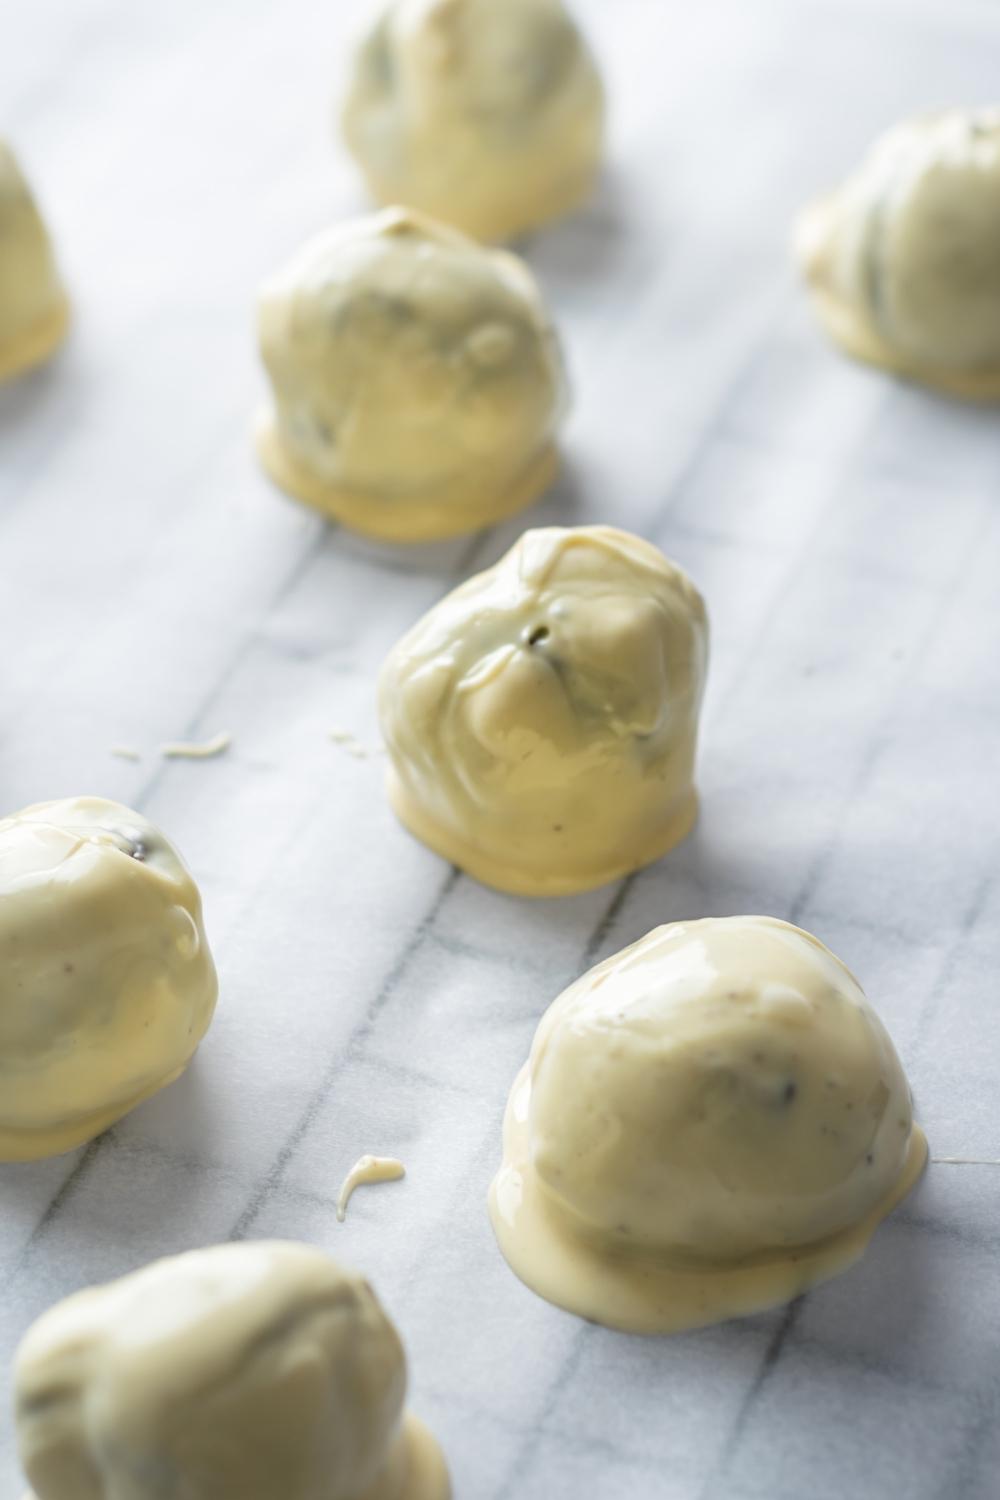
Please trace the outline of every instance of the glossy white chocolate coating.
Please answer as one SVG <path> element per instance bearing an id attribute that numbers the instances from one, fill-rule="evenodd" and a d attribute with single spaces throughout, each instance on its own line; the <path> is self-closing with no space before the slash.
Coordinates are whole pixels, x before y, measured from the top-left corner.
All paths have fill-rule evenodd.
<path id="1" fill-rule="evenodd" d="M 259 303 L 260 349 L 273 388 L 273 407 L 262 420 L 258 445 L 264 465 L 282 488 L 355 529 L 388 540 L 419 541 L 476 530 L 523 508 L 549 485 L 556 469 L 554 437 L 569 400 L 561 350 L 530 271 L 515 255 L 485 249 L 455 231 L 408 211 L 390 209 L 312 238 L 262 290 Z"/>
<path id="2" fill-rule="evenodd" d="M 355 1190 L 359 1186 L 386 1183 L 398 1180 L 405 1176 L 405 1166 L 398 1158 L 376 1156 L 371 1154 L 363 1154 L 348 1172 L 343 1182 L 337 1199 L 336 1214 L 339 1222 L 345 1222 L 348 1206 Z"/>
<path id="3" fill-rule="evenodd" d="M 503 1165 L 490 1191 L 491 1216 L 502 1251 L 520 1278 L 547 1299 L 598 1322 L 642 1332 L 668 1332 L 753 1312 L 790 1299 L 858 1259 L 878 1222 L 909 1190 L 926 1160 L 926 1141 L 913 1121 L 909 1088 L 892 1042 L 852 974 L 817 939 L 789 924 L 765 917 L 731 917 L 664 925 L 587 973 L 552 1004 L 538 1027 L 528 1062 L 514 1085 L 505 1121 Z"/>
<path id="4" fill-rule="evenodd" d="M 561 0 L 391 0 L 359 46 L 343 115 L 344 134 L 376 197 L 382 203 L 400 202 L 425 211 L 484 241 L 505 240 L 571 211 L 590 193 L 600 162 L 604 129 L 604 92 L 591 53 Z"/>
<path id="5" fill-rule="evenodd" d="M 210 1022 L 217 997 L 217 978 L 203 929 L 200 895 L 179 855 L 163 834 L 135 811 L 101 798 L 83 797 L 34 805 L 0 822 L 0 1160 L 25 1160 L 61 1153 L 95 1136 L 147 1097 L 175 1079 L 186 1068 Z"/>
<path id="6" fill-rule="evenodd" d="M 47 231 L 30 190 L 9 147 L 0 140 L 0 379 L 13 376 L 42 362 L 63 338 L 68 320 L 68 306 Z"/>
<path id="7" fill-rule="evenodd" d="M 389 795 L 402 821 L 435 850 L 487 884 L 528 895 L 557 895 L 599 886 L 657 858 L 688 832 L 696 813 L 693 773 L 698 715 L 707 664 L 707 625 L 703 601 L 691 581 L 650 543 L 612 527 L 530 530 L 494 567 L 463 584 L 434 607 L 394 648 L 383 667 L 379 687 L 380 719 L 390 758 Z"/>
<path id="8" fill-rule="evenodd" d="M 972 111 L 953 110 L 904 122 L 877 141 L 861 165 L 836 193 L 807 210 L 798 230 L 798 254 L 827 330 L 855 356 L 964 396 L 1000 398 L 1000 108 Z"/>
<path id="9" fill-rule="evenodd" d="M 308 1246 L 282 1242 L 228 1244 L 162 1260 L 120 1280 L 76 1294 L 48 1311 L 31 1327 L 18 1350 L 15 1372 L 17 1433 L 21 1458 L 38 1500 L 268 1500 L 447 1500 L 450 1486 L 438 1446 L 422 1426 L 403 1412 L 407 1370 L 399 1337 L 366 1281 Z"/>

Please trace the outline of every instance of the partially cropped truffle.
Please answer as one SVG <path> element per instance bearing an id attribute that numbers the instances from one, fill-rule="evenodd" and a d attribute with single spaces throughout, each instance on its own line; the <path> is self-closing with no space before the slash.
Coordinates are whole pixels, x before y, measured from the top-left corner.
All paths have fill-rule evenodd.
<path id="1" fill-rule="evenodd" d="M 1000 400 L 1000 108 L 974 111 L 953 110 L 904 122 L 877 141 L 859 168 L 838 190 L 806 211 L 798 228 L 797 251 L 820 317 L 829 334 L 853 356 L 962 396 Z"/>
<path id="2" fill-rule="evenodd" d="M 393 541 L 420 541 L 473 531 L 521 510 L 548 487 L 556 471 L 555 433 L 569 400 L 559 344 L 529 269 L 510 253 L 486 250 L 457 232 L 412 213 L 393 208 L 313 238 L 262 290 L 259 307 L 260 347 L 273 390 L 273 405 L 261 422 L 258 447 L 265 467 L 283 489 L 358 531 Z"/>
<path id="3" fill-rule="evenodd" d="M 484 241 L 505 240 L 570 212 L 590 193 L 600 162 L 604 124 L 604 92 L 591 52 L 561 0 L 390 0 L 359 47 L 343 112 L 343 131 L 375 198 L 384 203 L 401 202 L 429 213 Z"/>
<path id="4" fill-rule="evenodd" d="M 44 361 L 62 340 L 68 323 L 68 305 L 47 231 L 29 187 L 10 148 L 0 140 L 0 379 L 14 376 Z"/>
<path id="5" fill-rule="evenodd" d="M 121 1280 L 76 1294 L 44 1314 L 25 1336 L 15 1360 L 16 1424 L 21 1459 L 37 1500 L 303 1500 L 447 1500 L 450 1490 L 443 1459 L 431 1435 L 404 1408 L 406 1360 L 397 1334 L 367 1282 L 304 1244 L 262 1242 L 225 1245 L 161 1260 Z"/>
<path id="6" fill-rule="evenodd" d="M 94 796 L 38 804 L 0 822 L 0 1160 L 27 1160 L 62 1153 L 96 1136 L 143 1100 L 176 1079 L 190 1061 L 211 1020 L 217 996 L 216 974 L 204 933 L 199 892 L 175 849 L 159 830 L 131 809 Z"/>
<path id="7" fill-rule="evenodd" d="M 492 568 L 468 581 L 436 605 L 393 649 L 382 668 L 379 688 L 380 722 L 390 758 L 388 793 L 402 823 L 438 853 L 490 886 L 532 896 L 560 895 L 599 886 L 660 857 L 689 832 L 697 812 L 693 776 L 698 718 L 707 664 L 707 628 L 704 602 L 687 576 L 648 542 L 610 526 L 531 530 Z"/>
<path id="8" fill-rule="evenodd" d="M 859 1259 L 877 1224 L 911 1188 L 926 1161 L 926 1140 L 913 1121 L 909 1088 L 892 1042 L 854 977 L 818 939 L 787 923 L 764 917 L 731 917 L 665 925 L 591 970 L 559 997 L 541 1019 L 527 1063 L 513 1086 L 504 1126 L 503 1164 L 489 1195 L 492 1220 L 502 1252 L 523 1282 L 548 1300 L 595 1321 L 638 1332 L 669 1332 L 748 1314 L 791 1299 Z"/>

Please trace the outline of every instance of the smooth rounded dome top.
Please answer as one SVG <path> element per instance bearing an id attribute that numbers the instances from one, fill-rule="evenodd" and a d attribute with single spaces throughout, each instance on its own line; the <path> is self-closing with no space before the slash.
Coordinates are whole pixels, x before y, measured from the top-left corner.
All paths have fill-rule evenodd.
<path id="1" fill-rule="evenodd" d="M 599 1320 L 664 1328 L 685 1326 L 783 1301 L 857 1257 L 875 1225 L 909 1187 L 924 1161 L 925 1144 L 913 1122 L 908 1084 L 890 1039 L 852 974 L 814 937 L 786 923 L 763 917 L 735 917 L 666 925 L 590 971 L 556 1000 L 544 1016 L 508 1109 L 503 1170 L 494 1187 L 494 1219 L 503 1249 L 520 1276 L 545 1294 L 562 1258 L 569 1263 L 562 1303 Z"/>
<path id="2" fill-rule="evenodd" d="M 401 202 L 428 212 L 483 240 L 504 240 L 570 212 L 589 194 L 599 165 L 604 125 L 604 93 L 590 50 L 560 0 L 391 0 L 359 47 L 343 115 L 345 138 L 380 202 Z"/>
<path id="3" fill-rule="evenodd" d="M 892 1043 L 850 972 L 812 936 L 770 918 L 711 919 L 662 927 L 584 977 L 548 1009 L 532 1048 L 531 1163 L 549 1195 L 593 1229 L 687 1258 L 725 1263 L 783 1247 L 803 1247 L 845 1230 L 885 1197 L 899 1178 L 912 1126 L 908 1087 Z"/>
<path id="4" fill-rule="evenodd" d="M 43 361 L 63 337 L 68 320 L 68 304 L 57 269 L 48 233 L 27 183 L 10 148 L 0 140 L 0 378 L 10 377 Z"/>
<path id="5" fill-rule="evenodd" d="M 92 1138 L 183 1071 L 210 1023 L 217 995 L 217 978 L 203 929 L 200 894 L 178 854 L 163 834 L 138 813 L 102 798 L 84 797 L 35 805 L 0 822 L 0 1159 L 21 1160 L 56 1154 Z"/>
<path id="6" fill-rule="evenodd" d="M 974 111 L 953 110 L 903 123 L 878 140 L 859 169 L 840 190 L 805 213 L 799 232 L 799 253 L 822 315 L 831 333 L 855 355 L 968 396 L 1000 396 L 1000 108 Z"/>
<path id="7" fill-rule="evenodd" d="M 429 1434 L 403 1412 L 407 1368 L 399 1337 L 367 1283 L 309 1246 L 280 1242 L 229 1244 L 165 1259 L 110 1284 L 81 1292 L 54 1307 L 34 1324 L 19 1347 L 15 1368 L 17 1432 L 21 1459 L 39 1500 L 220 1500 L 446 1500 L 449 1486 L 441 1457 Z"/>
<path id="8" fill-rule="evenodd" d="M 438 852 L 490 885 L 531 895 L 556 895 L 600 885 L 657 858 L 687 833 L 696 814 L 692 763 L 708 652 L 704 603 L 688 577 L 647 541 L 610 527 L 529 530 L 496 566 L 463 584 L 431 610 L 394 648 L 383 667 L 379 686 L 380 718 L 390 758 L 389 794 L 403 823 Z"/>
<path id="9" fill-rule="evenodd" d="M 489 251 L 456 232 L 418 215 L 395 209 L 331 230 L 312 239 L 262 290 L 259 307 L 260 345 L 275 401 L 262 426 L 259 449 L 266 468 L 283 488 L 361 532 L 396 541 L 425 540 L 474 530 L 520 510 L 549 485 L 556 469 L 553 439 L 569 399 L 560 349 L 536 285 L 524 262 L 505 252 Z"/>

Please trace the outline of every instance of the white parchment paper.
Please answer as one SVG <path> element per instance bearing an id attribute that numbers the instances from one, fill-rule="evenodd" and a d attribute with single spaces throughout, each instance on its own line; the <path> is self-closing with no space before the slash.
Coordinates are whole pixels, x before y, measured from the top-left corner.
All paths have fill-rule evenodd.
<path id="1" fill-rule="evenodd" d="M 366 204 L 333 130 L 333 103 L 358 7 L 335 0 L 23 0 L 2 13 L 0 123 L 30 168 L 57 235 L 77 313 L 71 344 L 50 368 L 0 393 L 0 806 L 93 790 L 138 806 L 176 838 L 201 883 L 223 990 L 216 1023 L 187 1077 L 86 1150 L 40 1165 L 0 1169 L 0 1492 L 17 1496 L 8 1359 L 27 1324 L 57 1297 L 166 1253 L 236 1235 L 306 1237 L 366 1269 L 401 1327 L 412 1361 L 412 1400 L 446 1444 L 460 1500 L 937 1500 L 991 1500 L 1000 1493 L 1000 1170 L 935 1166 L 859 1267 L 786 1311 L 671 1340 L 632 1339 L 580 1323 L 527 1293 L 495 1252 L 484 1208 L 507 1088 L 545 1004 L 588 963 L 666 919 L 743 911 L 768 912 L 809 926 L 855 969 L 895 1035 L 936 1155 L 999 1156 L 1000 419 L 852 366 L 822 343 L 788 262 L 788 225 L 800 203 L 848 169 L 873 133 L 913 109 L 994 99 L 1000 74 L 1000 9 L 984 0 L 578 0 L 609 79 L 614 108 L 610 164 L 587 211 L 524 246 L 563 327 L 576 390 L 564 476 L 531 521 L 621 523 L 648 535 L 689 569 L 710 602 L 714 651 L 700 767 L 703 815 L 696 834 L 668 860 L 624 885 L 556 904 L 503 898 L 457 876 L 396 826 L 381 796 L 382 762 L 349 754 L 331 729 L 377 744 L 372 681 L 387 647 L 443 591 L 505 550 L 523 522 L 431 550 L 379 550 L 328 526 L 274 492 L 256 468 L 248 434 L 262 391 L 251 322 L 255 284 L 315 229 Z M 363 1150 L 402 1156 L 406 1181 L 359 1191 L 342 1226 L 334 1202 L 343 1172 Z M 230 753 L 208 762 L 161 761 L 160 742 L 232 732 Z M 122 742 L 143 752 L 137 763 L 110 755 Z"/>

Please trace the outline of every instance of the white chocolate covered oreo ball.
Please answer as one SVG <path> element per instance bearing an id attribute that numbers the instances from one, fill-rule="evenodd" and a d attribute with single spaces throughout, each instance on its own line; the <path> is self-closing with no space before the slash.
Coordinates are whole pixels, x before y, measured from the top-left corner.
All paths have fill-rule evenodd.
<path id="1" fill-rule="evenodd" d="M 14 376 L 44 361 L 62 340 L 68 323 L 69 309 L 47 231 L 29 187 L 10 148 L 0 140 L 0 379 Z"/>
<path id="2" fill-rule="evenodd" d="M 857 171 L 834 194 L 812 206 L 801 219 L 797 237 L 798 254 L 822 322 L 832 337 L 854 356 L 964 397 L 1000 399 L 1000 108 L 974 111 L 953 110 L 904 122 L 877 141 Z"/>
<path id="3" fill-rule="evenodd" d="M 258 447 L 265 467 L 282 489 L 358 531 L 391 541 L 422 541 L 473 531 L 523 509 L 550 485 L 556 470 L 555 433 L 569 400 L 559 344 L 530 271 L 513 254 L 485 249 L 451 229 L 409 212 L 393 208 L 314 237 L 262 290 L 259 307 L 260 350 L 273 388 L 273 405 L 261 422 Z"/>
<path id="4" fill-rule="evenodd" d="M 35 805 L 0 821 L 0 1160 L 28 1160 L 62 1153 L 96 1136 L 146 1098 L 175 1080 L 189 1063 L 213 1016 L 218 982 L 203 928 L 200 896 L 190 874 L 165 836 L 137 812 L 97 797 L 82 797 Z"/>
<path id="5" fill-rule="evenodd" d="M 591 970 L 553 1002 L 538 1027 L 528 1061 L 513 1086 L 504 1126 L 503 1165 L 490 1190 L 491 1218 L 502 1252 L 520 1279 L 546 1299 L 599 1323 L 640 1332 L 669 1332 L 748 1314 L 791 1299 L 859 1259 L 876 1226 L 911 1188 L 926 1161 L 926 1140 L 913 1121 L 909 1088 L 893 1044 L 851 972 L 818 940 L 795 926 L 767 917 L 731 917 L 665 925 Z"/>
<path id="6" fill-rule="evenodd" d="M 704 603 L 691 581 L 652 544 L 610 526 L 529 530 L 496 566 L 464 583 L 432 609 L 395 647 L 384 664 L 379 683 L 380 720 L 390 759 L 388 794 L 401 821 L 430 847 L 484 883 L 528 896 L 561 895 L 602 885 L 658 858 L 688 833 L 697 814 L 693 775 L 698 717 L 707 664 L 707 627 Z"/>
<path id="7" fill-rule="evenodd" d="M 589 195 L 600 163 L 604 125 L 604 92 L 591 52 L 561 0 L 390 0 L 359 48 L 343 113 L 344 135 L 377 201 L 405 203 L 441 219 L 484 241 L 505 240 L 568 213 Z"/>
<path id="8" fill-rule="evenodd" d="M 16 1421 L 21 1460 L 37 1500 L 381 1500 L 447 1500 L 450 1490 L 443 1459 L 431 1435 L 405 1410 L 406 1360 L 397 1334 L 366 1281 L 304 1244 L 262 1242 L 225 1245 L 164 1259 L 120 1280 L 76 1294 L 44 1314 L 26 1334 L 15 1361 Z"/>

